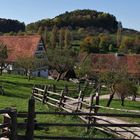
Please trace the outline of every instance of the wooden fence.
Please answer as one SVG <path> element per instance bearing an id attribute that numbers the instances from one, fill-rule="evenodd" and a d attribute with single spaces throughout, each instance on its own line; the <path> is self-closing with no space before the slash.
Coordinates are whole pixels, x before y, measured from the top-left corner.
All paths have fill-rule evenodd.
<path id="1" fill-rule="evenodd" d="M 3 124 L 0 125 L 1 132 L 0 134 L 0 138 L 3 137 L 7 137 L 11 139 L 9 140 L 17 140 L 17 111 L 13 109 L 3 109 L 5 110 L 0 110 L 0 115 L 4 116 L 3 117 Z"/>
<path id="2" fill-rule="evenodd" d="M 128 114 L 122 114 L 124 115 L 116 114 L 109 114 L 105 113 L 105 114 L 98 113 L 99 108 L 108 109 L 118 110 L 121 111 L 120 109 L 117 109 L 105 107 L 99 105 L 99 98 L 98 89 L 96 89 L 95 94 L 91 94 L 89 102 L 84 101 L 84 92 L 82 91 L 79 92 L 79 96 L 77 98 L 73 98 L 66 95 L 64 90 L 63 90 L 59 93 L 58 93 L 51 91 L 50 92 L 49 86 L 45 86 L 47 87 L 43 89 L 41 89 L 34 87 L 32 93 L 33 97 L 38 100 L 45 104 L 47 104 L 57 108 L 60 108 L 70 113 L 72 113 L 74 112 L 83 114 L 84 115 L 81 115 L 75 114 L 79 117 L 86 123 L 85 126 L 87 126 L 87 130 L 89 130 L 92 125 L 95 127 L 98 127 L 99 129 L 104 127 L 104 131 L 107 132 L 108 132 L 114 134 L 114 132 L 112 133 L 112 129 L 111 131 L 110 128 L 107 129 L 107 127 L 116 127 L 118 126 L 125 130 L 126 131 L 123 127 L 127 127 L 132 126 L 136 127 L 137 125 L 139 128 L 139 124 L 118 124 L 106 123 L 107 121 L 103 119 L 101 119 L 102 116 L 106 116 L 106 117 L 110 116 L 114 117 L 133 117 L 131 116 L 139 117 L 135 114 L 132 115 Z M 106 124 L 99 124 L 98 125 L 97 120 L 103 120 L 105 123 Z M 140 113 L 140 112 L 131 111 L 125 110 L 125 112 L 136 113 Z M 116 135 L 120 135 L 118 134 L 116 133 Z M 83 113 L 88 113 L 86 114 Z M 138 136 L 139 137 L 140 139 L 140 136 Z"/>
<path id="3" fill-rule="evenodd" d="M 131 123 L 127 124 L 117 123 L 98 123 L 99 118 L 97 117 L 123 117 L 140 118 L 140 114 L 137 114 L 133 112 L 133 114 L 116 114 L 102 113 L 98 113 L 98 109 L 102 106 L 99 106 L 99 94 L 95 90 L 96 94 L 91 94 L 89 103 L 85 101 L 84 100 L 84 91 L 79 91 L 78 97 L 76 98 L 69 97 L 66 90 L 65 89 L 60 91 L 60 93 L 56 92 L 54 89 L 47 85 L 42 88 L 41 88 L 34 86 L 32 90 L 32 96 L 28 103 L 28 112 L 18 112 L 14 109 L 8 109 L 0 110 L 0 114 L 4 116 L 3 122 L 4 123 L 0 125 L 1 132 L 0 137 L 6 137 L 10 139 L 11 140 L 23 140 L 44 139 L 53 139 L 78 140 L 83 139 L 83 137 L 58 136 L 49 136 L 35 135 L 36 128 L 41 129 L 45 129 L 45 127 L 52 127 L 50 126 L 60 127 L 64 126 L 71 127 L 81 127 L 86 128 L 87 132 L 88 131 L 92 128 L 99 128 L 100 130 L 104 130 L 101 128 L 105 128 L 109 127 L 113 128 L 117 127 L 126 128 L 132 127 L 136 128 L 139 127 L 140 129 L 140 123 Z M 59 123 L 53 122 L 55 123 L 44 122 L 42 123 L 38 121 L 36 121 L 36 116 L 39 115 L 46 115 L 46 119 L 48 115 L 71 115 L 79 117 L 84 121 L 80 123 Z M 43 104 L 47 104 L 54 107 L 63 109 L 63 110 L 67 112 L 36 112 L 35 109 L 35 100 L 40 100 Z M 18 130 L 21 128 L 24 128 L 25 132 L 24 134 L 18 134 Z M 86 139 L 91 140 L 97 139 L 101 140 L 105 138 L 84 138 L 86 140 Z M 18 122 L 18 118 L 25 118 L 23 119 L 27 121 L 22 122 Z M 136 136 L 139 138 L 140 140 L 140 136 Z M 123 138 L 117 138 L 120 139 L 125 139 Z M 128 139 L 132 139 L 134 138 L 130 138 Z"/>
<path id="4" fill-rule="evenodd" d="M 86 86 L 82 89 L 84 90 L 79 91 L 78 96 L 77 98 L 70 97 L 68 93 L 71 91 L 67 86 L 62 90 L 58 93 L 54 88 L 50 88 L 55 86 L 45 85 L 42 89 L 35 86 L 33 87 L 32 92 L 32 96 L 36 99 L 42 102 L 42 103 L 50 105 L 57 108 L 61 108 L 66 111 L 69 112 L 77 111 L 81 111 L 82 113 L 82 108 L 84 108 L 88 109 L 88 112 L 91 112 L 94 108 L 94 110 L 97 114 L 98 108 L 99 107 L 92 107 L 95 105 L 99 105 L 99 95 L 97 91 L 96 94 L 91 94 L 90 98 L 90 102 L 88 104 L 85 100 L 84 102 L 85 92 Z M 95 97 L 95 104 L 93 104 L 93 101 Z"/>
<path id="5" fill-rule="evenodd" d="M 97 113 L 87 112 L 89 113 L 81 112 L 36 112 L 35 109 L 35 99 L 33 98 L 29 100 L 28 113 L 28 119 L 27 123 L 18 123 L 18 126 L 25 126 L 26 128 L 26 135 L 24 136 L 20 136 L 21 139 L 21 137 L 27 139 L 25 140 L 42 139 L 58 139 L 77 140 L 84 139 L 82 138 L 84 137 L 80 137 L 58 136 L 49 136 L 35 135 L 34 132 L 36 128 L 40 127 L 43 129 L 45 129 L 45 127 L 52 127 L 50 126 L 60 127 L 64 126 L 71 127 L 84 127 L 89 128 L 87 129 L 94 127 L 92 128 L 99 127 L 97 128 L 108 127 L 140 127 L 140 124 L 106 124 L 100 124 L 95 122 L 94 120 L 96 116 L 100 116 L 115 117 L 128 117 L 139 118 L 140 116 L 140 114 L 115 114 L 101 113 Z M 37 115 L 46 115 L 46 117 L 49 115 L 65 115 L 80 116 L 85 116 L 88 118 L 90 118 L 90 124 L 89 122 L 87 123 L 55 123 L 57 122 L 51 123 L 47 122 L 43 123 L 37 122 L 35 120 Z M 102 140 L 103 138 L 83 138 L 85 139 L 92 139 L 90 140 L 98 139 Z M 120 139 L 125 139 L 123 138 L 117 138 Z M 112 140 L 114 139 L 112 138 L 111 138 Z"/>
<path id="6" fill-rule="evenodd" d="M 140 114 L 114 114 L 102 113 L 82 112 L 36 112 L 35 109 L 35 100 L 33 97 L 29 100 L 28 107 L 28 112 L 18 112 L 17 114 L 17 111 L 13 109 L 10 109 L 0 110 L 0 114 L 4 114 L 4 120 L 3 124 L 1 126 L 0 124 L 0 129 L 2 129 L 2 133 L 0 134 L 0 138 L 2 137 L 6 137 L 10 139 L 11 140 L 24 140 L 43 139 L 56 139 L 78 140 L 83 139 L 83 137 L 79 137 L 59 136 L 49 136 L 35 135 L 36 128 L 45 129 L 45 127 L 52 127 L 50 126 L 60 127 L 64 126 L 71 127 L 82 127 L 89 128 L 87 129 L 94 127 L 92 128 L 99 127 L 97 128 L 108 127 L 140 127 L 140 124 L 100 124 L 95 122 L 95 117 L 99 116 L 118 117 L 127 117 L 140 118 Z M 41 123 L 36 121 L 36 116 L 39 115 L 46 115 L 46 119 L 48 115 L 63 115 L 82 116 L 86 116 L 90 122 L 86 123 L 55 123 L 57 122 L 52 123 L 46 122 Z M 24 135 L 18 134 L 18 131 L 20 127 L 24 128 L 25 132 L 25 134 Z M 27 121 L 25 122 L 17 122 L 17 118 L 20 118 L 18 117 L 26 118 Z M 99 139 L 101 140 L 105 138 L 84 138 L 85 140 L 88 139 L 90 140 Z M 120 139 L 125 139 L 123 138 L 117 138 Z M 6 115 L 5 114 L 8 114 L 8 116 Z M 114 139 L 112 138 L 111 138 L 112 140 Z"/>

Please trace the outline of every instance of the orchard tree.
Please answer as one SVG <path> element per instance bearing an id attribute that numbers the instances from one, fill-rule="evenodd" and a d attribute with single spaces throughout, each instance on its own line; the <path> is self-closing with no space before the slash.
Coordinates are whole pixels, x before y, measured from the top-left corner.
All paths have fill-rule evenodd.
<path id="1" fill-rule="evenodd" d="M 118 96 L 121 100 L 122 104 L 121 102 L 121 105 L 124 106 L 124 101 L 126 97 L 131 96 L 136 97 L 137 93 L 137 89 L 138 90 L 135 84 L 127 79 L 128 80 L 124 80 L 117 83 L 116 84 L 114 88 L 115 88 L 115 91 Z"/>
<path id="2" fill-rule="evenodd" d="M 93 74 L 92 69 L 92 63 L 90 57 L 88 57 L 80 66 L 76 65 L 75 67 L 75 71 L 78 78 L 86 77 L 87 79 L 87 77 L 92 75 Z"/>
<path id="3" fill-rule="evenodd" d="M 104 83 L 107 87 L 110 93 L 110 95 L 109 99 L 107 103 L 108 108 L 109 107 L 115 94 L 119 95 L 120 98 L 122 102 L 122 105 L 124 105 L 124 99 L 128 96 L 136 96 L 136 93 L 137 89 L 135 85 L 129 79 L 129 77 L 127 71 L 127 66 L 120 62 L 115 62 L 112 60 L 107 60 L 107 62 L 106 63 L 104 59 L 102 65 L 100 61 L 101 70 L 100 68 L 99 78 L 99 82 L 102 83 Z M 106 67 L 106 71 L 105 69 Z"/>
<path id="4" fill-rule="evenodd" d="M 58 72 L 57 81 L 59 81 L 63 73 L 67 72 L 68 70 L 73 68 L 75 63 L 75 53 L 71 50 L 66 48 L 62 49 L 58 47 L 59 48 L 51 49 L 48 48 L 47 53 L 48 60 L 48 64 L 50 69 L 55 70 Z"/>
<path id="5" fill-rule="evenodd" d="M 37 59 L 33 57 L 29 57 L 21 56 L 17 58 L 17 61 L 15 65 L 16 65 L 16 67 L 22 70 L 24 70 L 25 75 L 28 76 L 28 81 L 30 81 L 31 77 L 32 70 L 36 69 L 37 67 L 38 59 Z"/>
<path id="6" fill-rule="evenodd" d="M 2 71 L 8 66 L 8 63 L 6 63 L 6 59 L 8 58 L 8 53 L 6 45 L 5 45 L 1 43 L 0 46 L 0 75 L 2 75 Z"/>

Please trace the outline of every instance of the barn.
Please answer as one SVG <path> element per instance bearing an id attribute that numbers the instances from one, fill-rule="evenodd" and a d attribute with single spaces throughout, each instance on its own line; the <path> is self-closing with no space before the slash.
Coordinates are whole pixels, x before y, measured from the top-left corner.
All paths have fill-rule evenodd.
<path id="1" fill-rule="evenodd" d="M 8 64 L 5 70 L 3 71 L 8 72 L 9 72 L 21 74 L 24 73 L 23 69 L 21 68 L 17 68 L 15 65 L 15 64 L 20 57 L 25 58 L 30 58 L 30 57 L 34 58 L 38 58 L 40 62 L 41 62 L 45 62 L 47 59 L 45 45 L 44 45 L 42 37 L 39 35 L 26 35 L 24 36 L 0 36 L 0 43 L 6 45 L 8 53 L 8 57 L 6 63 Z M 46 65 L 43 63 L 41 64 L 43 65 L 39 65 L 36 69 L 32 70 L 32 74 L 33 76 L 48 77 L 48 72 L 47 65 Z"/>

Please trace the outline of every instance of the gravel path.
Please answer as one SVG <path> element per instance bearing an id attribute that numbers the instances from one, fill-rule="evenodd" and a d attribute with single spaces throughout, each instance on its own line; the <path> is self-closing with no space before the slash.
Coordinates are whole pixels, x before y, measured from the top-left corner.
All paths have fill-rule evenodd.
<path id="1" fill-rule="evenodd" d="M 140 128 L 136 127 L 104 127 L 103 129 L 106 131 L 116 135 L 123 138 L 132 139 L 140 139 Z M 97 123 L 102 124 L 129 124 L 129 122 L 121 120 L 122 119 L 112 117 L 108 117 L 100 116 L 102 117 L 96 116 L 95 116 L 97 119 Z M 75 110 L 77 103 L 78 102 L 67 100 L 69 101 L 66 101 L 68 104 L 73 106 L 73 108 L 71 109 Z M 109 97 L 109 95 L 104 95 L 99 98 L 101 99 L 108 99 Z M 89 102 L 90 97 L 86 97 L 85 96 L 84 101 Z M 85 109 L 80 110 L 83 112 L 89 112 L 89 110 L 84 108 Z M 140 99 L 140 98 L 136 99 L 139 100 Z M 89 121 L 87 120 L 85 119 L 85 121 Z M 70 109 L 69 106 L 68 109 Z"/>

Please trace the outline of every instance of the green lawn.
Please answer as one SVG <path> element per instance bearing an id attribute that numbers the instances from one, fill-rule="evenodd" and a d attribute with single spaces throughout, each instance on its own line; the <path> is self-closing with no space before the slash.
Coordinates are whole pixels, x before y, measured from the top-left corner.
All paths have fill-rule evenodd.
<path id="1" fill-rule="evenodd" d="M 64 81 L 61 81 L 57 82 L 53 80 L 49 80 L 42 78 L 32 78 L 31 82 L 27 80 L 26 77 L 17 75 L 9 75 L 5 74 L 1 76 L 0 77 L 0 85 L 3 85 L 5 91 L 5 95 L 0 95 L 0 109 L 6 108 L 7 107 L 11 107 L 15 108 L 19 111 L 27 111 L 28 101 L 31 95 L 32 86 L 35 84 L 55 84 L 60 87 L 64 87 L 65 84 L 72 88 L 75 88 L 75 85 L 72 83 Z M 87 134 L 84 128 L 76 127 L 46 127 L 39 131 L 35 131 L 35 134 L 44 135 L 51 135 L 53 136 L 57 135 L 62 136 L 73 136 L 92 137 L 101 137 L 106 138 L 111 137 L 113 136 L 104 133 L 98 130 L 94 129 L 93 129 L 88 133 Z M 54 122 L 73 123 L 82 122 L 77 117 L 67 116 L 69 117 L 57 115 L 59 116 L 50 115 L 46 116 L 47 115 L 37 115 L 37 121 L 40 122 Z M 39 102 L 36 102 L 36 111 L 55 111 L 55 109 L 49 107 Z M 26 133 L 22 130 L 20 130 L 19 133 Z M 18 121 L 25 121 L 20 119 L 19 119 Z"/>

